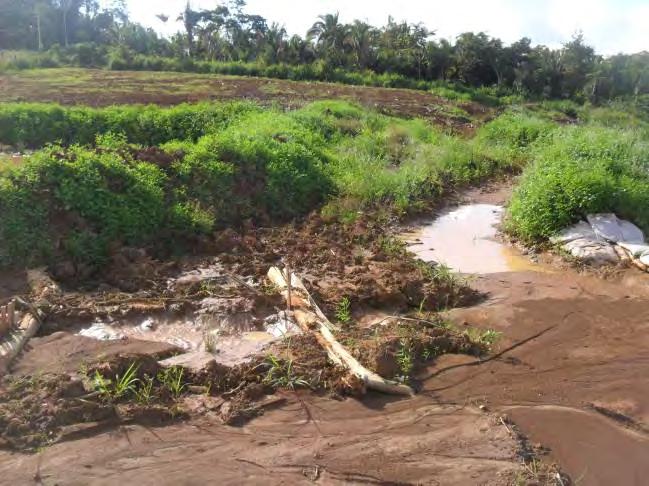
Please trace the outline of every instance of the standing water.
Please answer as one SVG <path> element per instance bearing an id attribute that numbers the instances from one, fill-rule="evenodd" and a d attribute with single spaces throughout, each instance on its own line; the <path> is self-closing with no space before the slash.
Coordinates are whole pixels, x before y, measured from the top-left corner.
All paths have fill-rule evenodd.
<path id="1" fill-rule="evenodd" d="M 444 264 L 456 272 L 480 274 L 529 270 L 542 272 L 542 268 L 496 239 L 497 227 L 502 218 L 504 207 L 487 204 L 470 204 L 461 206 L 441 216 L 429 224 L 421 226 L 401 236 L 408 245 L 408 250 L 414 253 L 423 261 Z"/>

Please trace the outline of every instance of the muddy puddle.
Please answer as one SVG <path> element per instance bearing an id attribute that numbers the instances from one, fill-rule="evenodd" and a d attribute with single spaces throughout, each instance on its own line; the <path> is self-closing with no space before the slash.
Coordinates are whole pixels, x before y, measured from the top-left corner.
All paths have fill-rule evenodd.
<path id="1" fill-rule="evenodd" d="M 242 363 L 263 351 L 267 346 L 286 337 L 300 332 L 299 326 L 280 309 L 256 309 L 255 299 L 241 295 L 240 285 L 225 273 L 221 264 L 217 262 L 209 266 L 193 269 L 167 281 L 168 290 L 175 292 L 189 292 L 197 288 L 208 288 L 228 295 L 216 295 L 197 300 L 191 311 L 182 314 L 169 312 L 127 318 L 120 316 L 110 315 L 90 321 L 78 322 L 70 326 L 78 335 L 104 341 L 124 340 L 129 339 L 170 344 L 187 353 L 206 352 L 213 354 L 219 363 L 231 366 Z"/>
<path id="2" fill-rule="evenodd" d="M 496 238 L 498 227 L 502 219 L 504 210 L 502 206 L 490 204 L 468 204 L 457 207 L 443 214 L 433 221 L 423 222 L 400 236 L 408 244 L 408 250 L 414 253 L 421 259 L 427 262 L 444 264 L 458 273 L 485 274 L 519 271 L 549 272 L 548 268 L 536 263 L 526 256 Z"/>
<path id="3" fill-rule="evenodd" d="M 247 315 L 217 316 L 208 316 L 188 317 L 184 319 L 160 317 L 146 317 L 139 322 L 131 320 L 127 321 L 99 320 L 81 326 L 77 334 L 82 336 L 105 341 L 128 339 L 167 343 L 175 346 L 186 352 L 194 352 L 199 351 L 212 353 L 220 364 L 231 366 L 242 363 L 260 353 L 271 344 L 280 340 L 287 336 L 299 333 L 299 327 L 281 311 L 260 320 Z"/>

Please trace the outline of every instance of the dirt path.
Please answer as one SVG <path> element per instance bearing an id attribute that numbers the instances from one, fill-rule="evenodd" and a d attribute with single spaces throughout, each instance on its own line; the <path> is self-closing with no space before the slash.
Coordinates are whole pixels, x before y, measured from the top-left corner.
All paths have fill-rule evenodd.
<path id="1" fill-rule="evenodd" d="M 269 412 L 242 428 L 233 428 L 203 420 L 155 429 L 129 426 L 84 439 L 56 444 L 35 455 L 0 454 L 0 474 L 7 484 L 34 484 L 34 478 L 40 478 L 41 484 L 114 484 L 118 482 L 143 485 L 178 484 L 309 484 L 316 482 L 323 484 L 509 484 L 521 472 L 515 442 L 506 428 L 474 407 L 440 406 L 423 397 L 407 400 L 387 402 L 381 397 L 371 396 L 362 401 L 348 400 L 341 402 L 305 396 L 302 401 L 289 394 L 290 400 L 282 408 Z"/>
<path id="2" fill-rule="evenodd" d="M 590 276 L 577 275 L 570 270 L 557 274 L 526 273 L 500 274 L 478 279 L 474 286 L 491 294 L 489 301 L 477 307 L 450 312 L 455 320 L 497 329 L 504 334 L 501 350 L 535 335 L 539 336 L 499 358 L 478 366 L 454 366 L 469 360 L 444 356 L 430 372 L 425 394 L 442 402 L 479 401 L 506 412 L 530 439 L 550 448 L 552 457 L 574 478 L 583 478 L 582 484 L 641 484 L 649 475 L 649 464 L 645 459 L 649 453 L 649 382 L 646 377 L 649 360 L 649 300 L 646 277 L 632 272 L 625 279 L 609 282 Z"/>

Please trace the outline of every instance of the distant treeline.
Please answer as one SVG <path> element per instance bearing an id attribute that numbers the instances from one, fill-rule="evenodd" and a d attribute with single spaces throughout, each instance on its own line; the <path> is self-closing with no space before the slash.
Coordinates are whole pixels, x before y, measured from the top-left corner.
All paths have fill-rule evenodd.
<path id="1" fill-rule="evenodd" d="M 357 20 L 350 24 L 341 23 L 337 13 L 320 16 L 304 37 L 297 35 L 289 37 L 283 27 L 246 11 L 243 0 L 229 0 L 211 10 L 192 10 L 188 4 L 183 12 L 161 12 L 158 16 L 161 22 L 179 19 L 185 28 L 170 38 L 161 37 L 154 30 L 130 21 L 123 0 L 117 0 L 102 8 L 97 0 L 0 0 L 0 49 L 15 51 L 36 51 L 31 56 L 10 51 L 0 55 L 0 67 L 4 69 L 71 65 L 134 69 L 212 72 L 300 79 L 328 80 L 348 83 L 408 87 L 426 89 L 431 82 L 460 84 L 472 87 L 495 87 L 503 92 L 538 98 L 567 98 L 597 102 L 620 97 L 637 99 L 649 93 L 649 52 L 603 57 L 585 43 L 581 33 L 558 49 L 532 44 L 528 37 L 508 45 L 482 32 L 460 34 L 453 42 L 435 38 L 435 32 L 423 25 L 389 20 L 384 27 L 375 27 Z"/>

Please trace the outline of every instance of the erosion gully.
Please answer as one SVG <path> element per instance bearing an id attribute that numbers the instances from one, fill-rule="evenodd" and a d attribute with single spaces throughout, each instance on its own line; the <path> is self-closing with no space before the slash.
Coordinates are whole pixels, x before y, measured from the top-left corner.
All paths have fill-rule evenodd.
<path id="1" fill-rule="evenodd" d="M 458 324 L 495 329 L 503 334 L 492 356 L 481 361 L 462 355 L 444 355 L 422 373 L 423 389 L 416 397 L 406 399 L 370 394 L 362 399 L 337 401 L 307 393 L 286 393 L 286 403 L 239 428 L 216 426 L 204 417 L 153 429 L 135 424 L 55 444 L 34 455 L 0 451 L 0 474 L 8 484 L 114 484 L 117 480 L 137 484 L 200 484 L 217 480 L 221 484 L 261 483 L 312 484 L 515 484 L 525 476 L 520 459 L 521 441 L 547 463 L 555 462 L 573 481 L 583 485 L 644 485 L 649 474 L 649 291 L 647 275 L 625 269 L 606 277 L 570 268 L 548 257 L 526 255 L 499 240 L 496 227 L 509 194 L 509 186 L 499 186 L 467 193 L 462 204 L 443 213 L 437 220 L 414 226 L 402 236 L 421 259 L 443 261 L 454 270 L 469 275 L 473 286 L 488 297 L 476 306 L 447 310 L 448 317 Z"/>

